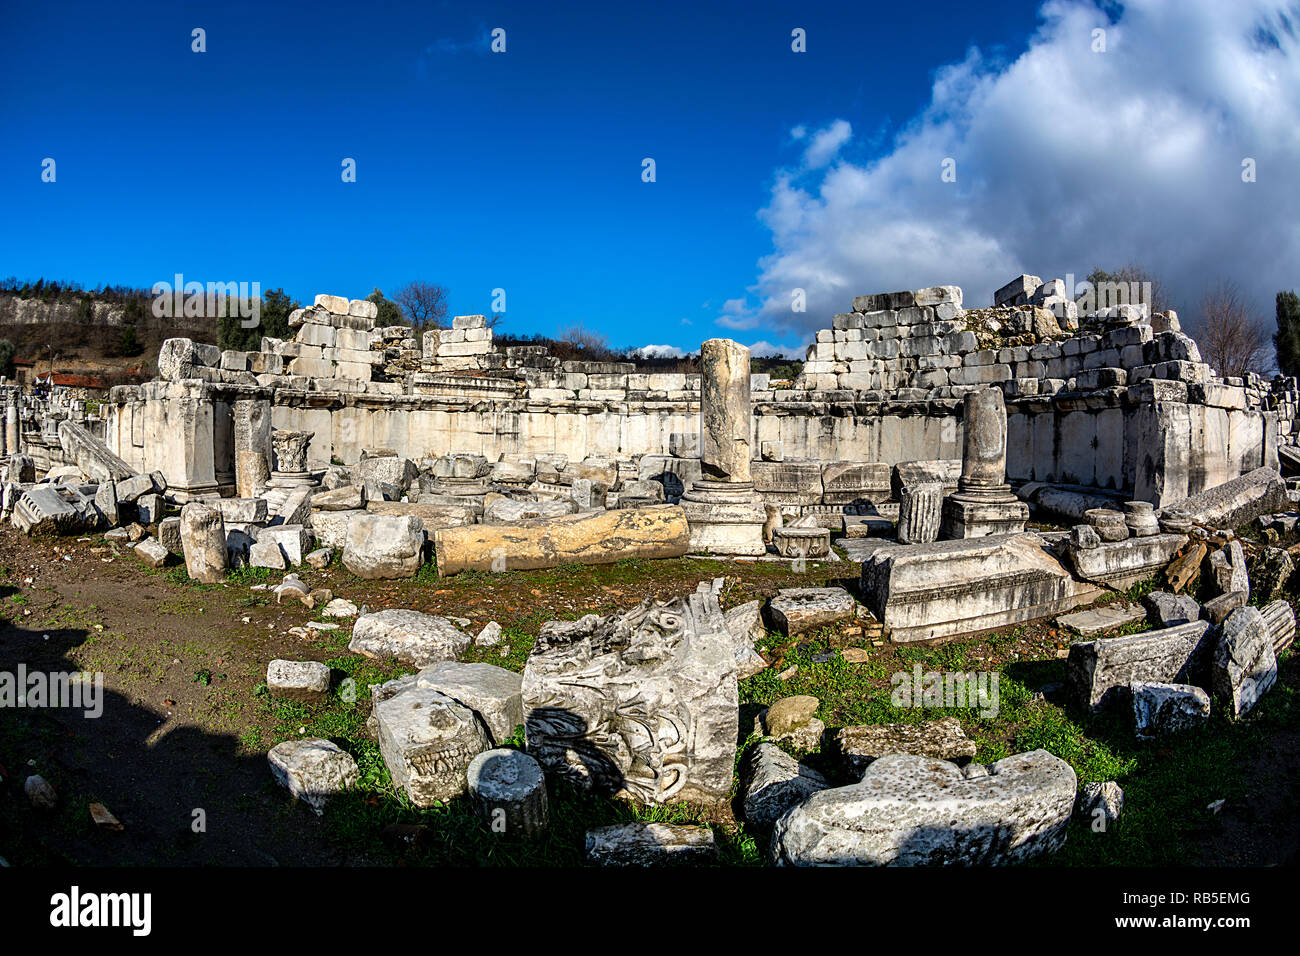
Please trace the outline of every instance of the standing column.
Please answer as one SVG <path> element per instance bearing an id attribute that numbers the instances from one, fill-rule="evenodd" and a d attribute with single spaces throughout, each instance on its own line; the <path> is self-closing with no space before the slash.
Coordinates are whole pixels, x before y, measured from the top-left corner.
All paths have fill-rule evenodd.
<path id="1" fill-rule="evenodd" d="M 1012 493 L 1005 477 L 1007 432 L 1007 419 L 1003 394 L 999 387 L 988 386 L 966 394 L 963 407 L 964 431 L 962 473 L 958 483 L 958 491 L 944 500 L 943 509 L 942 536 L 946 538 L 967 538 L 1023 532 L 1028 516 L 1028 507 Z"/>
<path id="2" fill-rule="evenodd" d="M 232 405 L 233 423 L 233 435 L 236 496 L 243 498 L 255 497 L 262 493 L 270 479 L 271 453 L 271 416 L 270 403 L 265 400 L 240 400 Z"/>
<path id="3" fill-rule="evenodd" d="M 766 516 L 761 497 L 754 491 L 750 475 L 752 435 L 752 408 L 750 394 L 750 350 L 732 340 L 712 339 L 702 344 L 701 418 L 701 463 L 703 475 L 680 500 L 690 526 L 691 550 L 697 553 L 760 555 L 766 553 L 762 532 Z"/>
<path id="4" fill-rule="evenodd" d="M 20 434 L 18 397 L 15 393 L 11 393 L 5 409 L 5 454 L 10 456 L 20 453 Z"/>

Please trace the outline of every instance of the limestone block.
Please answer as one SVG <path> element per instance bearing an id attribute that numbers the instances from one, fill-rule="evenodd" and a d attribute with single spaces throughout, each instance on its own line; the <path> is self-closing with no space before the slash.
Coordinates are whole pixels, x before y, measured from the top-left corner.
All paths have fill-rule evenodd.
<path id="1" fill-rule="evenodd" d="M 403 788 L 414 805 L 424 808 L 463 795 L 468 787 L 467 770 L 474 758 L 491 746 L 486 730 L 470 709 L 434 690 L 417 687 L 404 691 L 376 706 L 380 752 L 395 784 Z"/>
<path id="2" fill-rule="evenodd" d="M 1249 712 L 1277 681 L 1277 663 L 1272 637 L 1267 623 L 1260 610 L 1254 607 L 1243 607 L 1231 613 L 1221 627 L 1211 670 L 1211 683 L 1214 693 L 1227 705 L 1229 717 L 1238 718 Z"/>
<path id="3" fill-rule="evenodd" d="M 801 588 L 781 589 L 769 604 L 769 611 L 776 627 L 789 637 L 852 619 L 856 611 L 856 603 L 844 588 L 828 587 L 824 588 Z"/>
<path id="4" fill-rule="evenodd" d="M 954 716 L 912 724 L 855 725 L 841 728 L 830 737 L 830 749 L 840 760 L 845 772 L 856 779 L 860 779 L 870 765 L 882 757 L 895 754 L 911 754 L 964 764 L 974 757 L 977 750 L 977 745 L 966 737 L 959 721 Z"/>
<path id="5" fill-rule="evenodd" d="M 1127 694 L 1129 685 L 1132 681 L 1166 683 L 1193 683 L 1202 678 L 1212 649 L 1213 635 L 1207 622 L 1196 621 L 1124 637 L 1117 637 L 1074 643 L 1070 648 L 1067 660 L 1067 682 L 1072 698 L 1081 707 L 1097 711 L 1118 702 Z"/>
<path id="6" fill-rule="evenodd" d="M 383 515 L 358 512 L 350 517 L 343 546 L 342 561 L 345 568 L 359 577 L 370 579 L 404 578 L 413 576 L 422 564 L 425 534 L 421 520 L 413 515 Z"/>
<path id="7" fill-rule="evenodd" d="M 1129 689 L 1131 695 L 1137 738 L 1144 740 L 1150 740 L 1201 727 L 1207 722 L 1211 711 L 1211 702 L 1208 694 L 1201 688 L 1190 684 L 1133 681 Z"/>
<path id="8" fill-rule="evenodd" d="M 577 513 L 578 503 L 572 499 L 549 501 L 532 501 L 498 497 L 485 504 L 482 518 L 483 524 L 511 524 L 516 522 L 541 518 L 550 518 Z M 657 487 L 663 488 L 655 483 Z"/>
<path id="9" fill-rule="evenodd" d="M 815 559 L 828 557 L 830 550 L 830 531 L 824 528 L 789 527 L 773 529 L 772 540 L 778 553 L 783 557 L 797 559 Z"/>
<path id="10" fill-rule="evenodd" d="M 484 663 L 459 663 L 452 660 L 424 666 L 416 675 L 415 686 L 436 690 L 472 710 L 483 722 L 494 744 L 499 744 L 512 736 L 518 727 L 524 724 L 522 696 L 522 675 L 505 669 Z"/>
<path id="11" fill-rule="evenodd" d="M 353 516 L 366 513 L 358 510 L 346 510 L 342 511 L 315 511 L 310 518 L 310 527 L 319 544 L 340 553 L 345 545 L 348 525 Z"/>
<path id="12" fill-rule="evenodd" d="M 1275 469 L 1262 467 L 1179 502 L 1175 507 L 1189 514 L 1194 521 L 1218 528 L 1236 528 L 1249 523 L 1263 514 L 1290 510 L 1290 503 L 1286 496 L 1285 482 Z"/>
<path id="13" fill-rule="evenodd" d="M 351 652 L 378 659 L 394 659 L 400 662 L 420 667 L 456 659 L 470 647 L 473 639 L 445 618 L 405 609 L 385 609 L 362 615 L 356 620 L 348 647 Z"/>
<path id="14" fill-rule="evenodd" d="M 706 827 L 656 823 L 635 822 L 596 828 L 587 832 L 585 840 L 586 859 L 588 864 L 598 866 L 692 866 L 707 865 L 716 861 L 717 853 L 712 830 Z"/>
<path id="15" fill-rule="evenodd" d="M 268 666 L 266 678 L 268 692 L 274 697 L 302 701 L 319 700 L 328 694 L 330 683 L 330 667 L 324 663 L 313 661 L 294 661 L 275 659 Z"/>
<path id="16" fill-rule="evenodd" d="M 772 743 L 762 742 L 753 747 L 746 753 L 741 775 L 741 783 L 745 821 L 751 825 L 770 826 L 789 809 L 829 785 L 822 775 L 803 765 Z"/>
<path id="17" fill-rule="evenodd" d="M 950 762 L 916 755 L 890 755 L 873 762 L 859 784 L 818 792 L 777 820 L 771 844 L 772 860 L 779 865 L 997 865 L 1017 863 L 1057 850 L 1063 844 L 1074 805 L 1077 783 L 1073 769 L 1064 761 L 1041 749 L 1000 760 L 987 768 L 962 770 Z"/>
<path id="18" fill-rule="evenodd" d="M 286 787 L 295 798 L 304 802 L 319 816 L 330 797 L 355 787 L 359 779 L 359 771 L 354 759 L 330 741 L 314 738 L 281 742 L 272 748 L 268 755 L 268 761 L 273 775 L 280 785 Z"/>
<path id="19" fill-rule="evenodd" d="M 224 521 L 238 523 L 261 523 L 267 521 L 267 501 L 263 498 L 220 498 L 213 502 L 221 512 Z"/>
<path id="20" fill-rule="evenodd" d="M 439 529 L 433 536 L 439 577 L 467 570 L 502 571 L 553 567 L 567 563 L 592 564 L 610 563 L 627 558 L 657 558 L 680 557 L 688 553 L 689 529 L 684 512 L 678 506 L 666 505 L 647 508 L 599 512 L 524 521 L 508 526 L 475 525 L 470 527 Z"/>
<path id="21" fill-rule="evenodd" d="M 157 540 L 151 537 L 146 537 L 136 544 L 135 553 L 147 566 L 156 569 L 164 566 L 169 555 L 168 550 Z"/>

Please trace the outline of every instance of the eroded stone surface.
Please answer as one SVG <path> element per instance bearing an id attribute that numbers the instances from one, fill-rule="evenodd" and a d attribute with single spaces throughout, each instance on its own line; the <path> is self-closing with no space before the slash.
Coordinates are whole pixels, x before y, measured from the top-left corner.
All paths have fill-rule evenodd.
<path id="1" fill-rule="evenodd" d="M 470 637 L 445 618 L 406 609 L 385 609 L 360 616 L 354 624 L 349 650 L 373 658 L 393 658 L 400 662 L 421 667 L 435 663 L 454 660 L 465 652 L 473 642 Z"/>
<path id="2" fill-rule="evenodd" d="M 874 761 L 888 755 L 911 754 L 964 764 L 974 757 L 977 749 L 975 742 L 966 737 L 959 721 L 954 716 L 917 723 L 901 723 L 847 726 L 835 731 L 830 740 L 831 749 L 838 755 L 847 773 L 859 778 Z"/>
<path id="3" fill-rule="evenodd" d="M 463 794 L 467 789 L 467 769 L 475 757 L 492 746 L 486 730 L 470 709 L 435 690 L 414 687 L 377 704 L 376 712 L 380 750 L 395 785 L 402 787 L 415 806 L 427 807 Z"/>
<path id="4" fill-rule="evenodd" d="M 778 819 L 774 830 L 770 854 L 777 865 L 966 865 L 996 865 L 1018 863 L 1058 849 L 1063 844 L 1076 796 L 1076 775 L 1068 763 L 1043 750 L 1013 756 L 992 764 L 984 774 L 972 774 L 946 761 L 915 755 L 888 755 L 873 762 L 859 784 L 819 791 Z"/>
<path id="5" fill-rule="evenodd" d="M 830 786 L 822 775 L 807 767 L 772 743 L 761 742 L 746 752 L 741 778 L 745 819 L 748 823 L 763 826 L 771 826 L 783 813 L 813 794 Z"/>
<path id="6" fill-rule="evenodd" d="M 653 823 L 634 822 L 597 828 L 586 832 L 586 859 L 589 864 L 600 866 L 688 866 L 708 864 L 716 860 L 717 852 L 712 830 L 706 827 Z"/>
<path id="7" fill-rule="evenodd" d="M 828 587 L 824 588 L 800 588 L 782 589 L 770 602 L 769 609 L 774 625 L 789 637 L 820 628 L 824 626 L 853 619 L 856 603 L 844 588 Z"/>
<path id="8" fill-rule="evenodd" d="M 1231 717 L 1241 717 L 1248 713 L 1272 687 L 1277 678 L 1277 665 L 1273 642 L 1268 625 L 1260 610 L 1254 607 L 1243 607 L 1231 613 L 1221 626 L 1219 640 L 1214 652 L 1211 681 L 1215 695 L 1223 701 Z"/>
<path id="9" fill-rule="evenodd" d="M 739 724 L 735 642 L 711 592 L 663 602 L 649 599 L 629 612 L 604 618 L 590 615 L 577 622 L 544 625 L 524 669 L 523 692 L 528 750 L 548 769 L 581 785 L 607 792 L 622 792 L 643 803 L 694 799 L 711 802 L 729 797 Z"/>
<path id="10" fill-rule="evenodd" d="M 355 786 L 360 778 L 355 759 L 331 742 L 323 739 L 310 738 L 283 742 L 272 748 L 267 757 L 274 778 L 296 798 L 304 802 L 317 814 L 321 814 L 329 798 Z"/>

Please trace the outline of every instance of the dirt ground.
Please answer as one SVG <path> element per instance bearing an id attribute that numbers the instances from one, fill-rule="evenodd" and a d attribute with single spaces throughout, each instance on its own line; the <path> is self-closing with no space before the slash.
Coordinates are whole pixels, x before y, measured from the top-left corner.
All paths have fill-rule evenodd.
<path id="1" fill-rule="evenodd" d="M 16 865 L 362 865 L 392 861 L 362 839 L 339 840 L 323 820 L 295 805 L 268 772 L 265 751 L 297 730 L 280 726 L 257 689 L 272 658 L 331 661 L 345 656 L 351 620 L 339 621 L 339 630 L 298 630 L 326 620 L 297 601 L 281 604 L 252 577 L 206 588 L 188 581 L 181 567 L 152 572 L 129 551 L 92 536 L 80 539 L 28 539 L 7 526 L 0 530 L 0 671 L 100 671 L 105 676 L 104 714 L 95 720 L 74 711 L 26 710 L 0 724 L 0 854 Z M 474 649 L 469 657 L 520 670 L 541 622 L 630 608 L 651 594 L 667 597 L 693 591 L 699 581 L 725 575 L 724 607 L 772 595 L 781 587 L 855 583 L 860 567 L 849 562 L 812 564 L 801 574 L 782 564 L 682 560 L 504 575 L 463 575 L 443 581 L 426 570 L 409 582 L 363 582 L 335 564 L 325 570 L 299 569 L 304 581 L 365 608 L 402 607 L 468 619 L 471 634 L 493 619 L 504 627 L 505 647 Z M 1293 810 L 1300 780 L 1300 740 L 1286 730 L 1275 732 L 1252 763 L 1263 797 L 1226 805 L 1217 825 L 1203 834 L 1201 863 L 1257 864 L 1294 862 L 1300 828 Z M 1069 640 L 1047 623 L 962 643 L 962 655 L 984 667 L 1059 674 Z M 908 651 L 878 641 L 867 619 L 835 639 L 867 650 L 882 674 L 910 667 Z M 45 775 L 59 790 L 59 809 L 48 813 L 32 809 L 21 789 L 29 773 Z M 121 832 L 96 828 L 86 808 L 101 802 L 123 823 Z M 776 671 L 785 657 L 807 646 L 777 642 L 763 648 Z M 373 681 L 411 670 L 366 663 Z M 362 686 L 359 706 L 368 711 L 368 694 Z"/>

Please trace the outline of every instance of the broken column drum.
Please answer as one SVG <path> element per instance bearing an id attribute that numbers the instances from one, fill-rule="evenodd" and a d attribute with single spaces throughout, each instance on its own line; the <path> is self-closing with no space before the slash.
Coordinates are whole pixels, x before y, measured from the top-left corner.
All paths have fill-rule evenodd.
<path id="1" fill-rule="evenodd" d="M 964 433 L 962 473 L 958 483 L 958 491 L 944 501 L 941 535 L 946 538 L 957 539 L 1023 532 L 1028 516 L 1028 507 L 1012 493 L 1006 479 L 1007 418 L 1002 390 L 996 387 L 985 387 L 966 394 L 963 405 Z"/>
<path id="2" fill-rule="evenodd" d="M 701 476 L 679 502 L 690 524 L 691 551 L 718 554 L 760 555 L 766 553 L 762 530 L 767 515 L 750 479 L 752 412 L 750 397 L 750 350 L 728 339 L 710 339 L 703 343 L 701 363 Z"/>
<path id="3" fill-rule="evenodd" d="M 236 495 L 243 498 L 256 497 L 265 489 L 270 479 L 271 435 L 271 419 L 270 402 L 263 400 L 243 400 L 232 403 Z"/>

